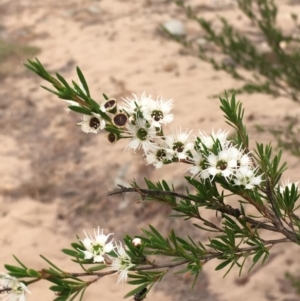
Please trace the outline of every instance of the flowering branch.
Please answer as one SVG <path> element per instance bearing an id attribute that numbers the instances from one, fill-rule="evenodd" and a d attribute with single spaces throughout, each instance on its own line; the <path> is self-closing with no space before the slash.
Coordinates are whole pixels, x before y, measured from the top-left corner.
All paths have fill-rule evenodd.
<path id="1" fill-rule="evenodd" d="M 141 150 L 146 161 L 157 169 L 167 164 L 187 164 L 190 175 L 185 177 L 187 184 L 185 194 L 177 192 L 164 180 L 154 183 L 145 178 L 146 188 L 142 188 L 134 181 L 131 187 L 121 187 L 108 193 L 109 196 L 127 193 L 138 193 L 142 200 L 154 201 L 170 207 L 175 213 L 174 217 L 189 220 L 193 218 L 201 222 L 192 225 L 200 230 L 212 233 L 207 242 L 196 241 L 191 237 L 179 237 L 173 229 L 166 238 L 154 227 L 150 225 L 148 229 L 142 229 L 143 235 L 133 237 L 126 235 L 123 243 L 114 241 L 112 233 L 106 234 L 98 227 L 92 235 L 86 232 L 84 237 L 71 244 L 71 248 L 63 249 L 64 253 L 83 270 L 79 272 L 67 272 L 62 270 L 48 259 L 41 256 L 50 266 L 39 271 L 28 267 L 17 258 L 18 266 L 5 264 L 8 274 L 0 274 L 0 292 L 6 293 L 9 301 L 24 301 L 28 285 L 41 280 L 49 281 L 56 301 L 74 300 L 77 296 L 81 300 L 87 287 L 106 276 L 118 274 L 118 282 L 126 282 L 136 287 L 124 297 L 134 296 L 134 301 L 143 300 L 155 283 L 159 282 L 171 268 L 182 267 L 177 273 L 193 275 L 195 283 L 205 263 L 213 259 L 219 260 L 216 271 L 227 267 L 226 275 L 235 265 L 239 267 L 241 273 L 248 257 L 252 258 L 251 270 L 259 261 L 265 262 L 269 255 L 271 248 L 277 244 L 290 242 L 300 244 L 300 219 L 296 213 L 299 196 L 297 183 L 279 183 L 287 165 L 280 163 L 281 153 L 273 155 L 272 147 L 257 143 L 254 151 L 249 152 L 249 138 L 243 121 L 244 111 L 241 102 L 237 102 L 234 95 L 220 99 L 220 107 L 228 124 L 235 129 L 234 138 L 228 139 L 228 132 L 220 130 L 209 135 L 200 131 L 194 135 L 190 132 L 179 129 L 171 134 L 166 134 L 163 128 L 174 119 L 171 110 L 174 102 L 160 97 L 156 99 L 143 93 L 141 97 L 126 98 L 122 104 L 103 94 L 103 102 L 98 102 L 91 97 L 87 83 L 81 71 L 77 66 L 77 73 L 81 83 L 72 82 L 72 86 L 58 73 L 55 78 L 48 73 L 40 62 L 28 60 L 25 66 L 47 81 L 51 83 L 55 90 L 43 87 L 68 103 L 68 110 L 82 114 L 81 120 L 77 125 L 86 133 L 96 134 L 103 130 L 107 132 L 107 139 L 112 144 L 122 139 L 130 142 L 124 149 Z M 220 216 L 219 223 L 210 222 L 204 215 L 209 209 Z M 227 203 L 229 196 L 236 196 L 239 202 L 236 208 Z M 267 239 L 268 231 L 277 232 L 282 237 L 272 240 Z M 255 210 L 255 215 L 249 216 L 249 207 Z M 81 279 L 88 276 L 93 277 L 86 281 Z"/>

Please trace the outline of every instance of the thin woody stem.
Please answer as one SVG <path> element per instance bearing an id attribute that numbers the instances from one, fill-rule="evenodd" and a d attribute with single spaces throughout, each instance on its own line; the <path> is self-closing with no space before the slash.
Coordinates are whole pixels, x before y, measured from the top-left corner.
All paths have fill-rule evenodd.
<path id="1" fill-rule="evenodd" d="M 299 240 L 295 234 L 295 233 L 292 232 L 285 228 L 283 224 L 279 213 L 276 207 L 275 206 L 275 201 L 273 195 L 273 194 L 269 180 L 267 180 L 267 186 L 266 193 L 271 204 L 273 211 L 275 214 L 275 218 L 272 219 L 272 221 L 274 225 L 278 230 L 278 232 L 280 232 L 287 237 L 292 241 L 296 243 L 299 243 Z"/>
<path id="2" fill-rule="evenodd" d="M 245 219 L 249 223 L 259 229 L 263 229 L 268 230 L 274 232 L 279 232 L 283 234 L 291 240 L 291 241 L 296 242 L 297 240 L 294 236 L 293 232 L 286 229 L 279 228 L 277 224 L 273 226 L 261 221 L 258 221 L 252 218 L 242 215 L 239 209 L 233 208 L 228 205 L 223 205 L 225 206 L 220 206 L 214 209 L 220 212 L 227 214 L 234 217 L 238 219 Z M 178 197 L 182 199 L 193 201 L 193 199 L 186 195 L 175 192 L 169 191 L 153 190 L 131 187 L 125 187 L 121 185 L 117 185 L 121 188 L 107 193 L 108 196 L 130 192 L 135 192 L 140 194 L 143 198 L 151 196 L 153 197 L 166 196 L 173 196 Z M 255 203 L 246 195 L 242 195 L 245 199 L 255 206 L 259 211 L 265 212 L 266 217 L 272 222 L 274 223 L 274 215 L 267 207 L 259 205 Z M 204 221 L 200 216 L 192 216 L 194 217 Z M 216 226 L 217 227 L 212 227 L 218 230 L 224 232 Z"/>
<path id="3" fill-rule="evenodd" d="M 101 278 L 109 275 L 114 274 L 118 271 L 110 271 L 105 272 L 84 272 L 80 273 L 74 272 L 69 272 L 71 273 L 64 272 L 61 278 L 80 277 L 84 277 L 93 275 L 98 277 L 93 279 L 87 284 L 95 282 Z M 189 260 L 182 260 L 182 261 L 164 264 L 147 265 L 141 266 L 137 266 L 129 271 L 136 271 L 153 270 L 165 268 L 172 268 L 183 265 L 189 263 Z M 222 256 L 223 254 L 220 252 L 209 252 L 199 259 L 205 262 Z M 266 246 L 271 245 L 271 247 L 277 244 L 281 243 L 292 242 L 287 238 L 284 238 L 276 240 L 263 240 L 262 243 Z M 255 246 L 250 246 L 252 247 L 237 248 L 235 254 L 239 256 L 245 253 L 248 253 L 252 251 L 256 251 L 259 247 Z M 47 278 L 46 274 L 44 278 Z"/>
<path id="4" fill-rule="evenodd" d="M 151 196 L 160 196 L 158 195 L 167 196 L 173 196 L 181 198 L 187 200 L 193 201 L 194 200 L 186 195 L 170 191 L 153 190 L 131 187 L 125 187 L 121 185 L 118 185 L 120 188 L 107 193 L 108 196 L 117 195 L 115 194 L 120 194 L 128 192 L 135 192 L 140 194 L 143 198 Z"/>

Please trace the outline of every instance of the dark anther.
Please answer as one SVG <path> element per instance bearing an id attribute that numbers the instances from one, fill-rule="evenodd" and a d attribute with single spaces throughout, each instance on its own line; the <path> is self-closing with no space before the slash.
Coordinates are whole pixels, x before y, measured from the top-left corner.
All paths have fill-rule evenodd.
<path id="1" fill-rule="evenodd" d="M 158 151 L 156 155 L 157 159 L 161 161 L 162 160 L 166 157 L 167 154 L 165 150 L 162 149 Z"/>
<path id="2" fill-rule="evenodd" d="M 152 116 L 154 120 L 158 122 L 159 121 L 164 117 L 162 112 L 160 111 L 153 111 L 151 115 Z"/>
<path id="3" fill-rule="evenodd" d="M 173 150 L 174 150 L 181 153 L 182 151 L 183 153 L 184 148 L 184 144 L 180 142 L 177 142 L 173 144 Z"/>

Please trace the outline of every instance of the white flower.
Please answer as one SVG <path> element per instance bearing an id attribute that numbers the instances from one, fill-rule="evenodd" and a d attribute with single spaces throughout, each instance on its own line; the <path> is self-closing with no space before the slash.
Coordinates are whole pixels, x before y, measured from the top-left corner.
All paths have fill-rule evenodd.
<path id="1" fill-rule="evenodd" d="M 92 112 L 92 115 L 83 115 L 82 120 L 81 122 L 77 123 L 77 125 L 80 125 L 83 132 L 88 133 L 93 133 L 97 134 L 100 130 L 105 128 L 105 120 L 103 120 L 99 114 Z"/>
<path id="2" fill-rule="evenodd" d="M 197 144 L 200 149 L 203 149 L 202 143 L 208 150 L 212 150 L 213 147 L 217 140 L 220 142 L 221 148 L 222 149 L 226 148 L 230 142 L 227 139 L 228 134 L 229 132 L 222 131 L 220 128 L 215 134 L 214 130 L 213 130 L 211 135 L 208 136 L 206 133 L 200 131 L 199 134 L 198 138 L 200 139 L 201 143 L 197 143 Z"/>
<path id="3" fill-rule="evenodd" d="M 128 270 L 135 266 L 132 262 L 131 259 L 121 244 L 117 245 L 116 246 L 116 251 L 117 257 L 110 257 L 112 261 L 111 268 L 113 271 L 117 271 L 119 274 L 118 282 L 117 283 L 121 282 L 125 282 L 127 279 Z"/>
<path id="4" fill-rule="evenodd" d="M 146 158 L 147 164 L 151 164 L 155 166 L 157 169 L 162 167 L 164 163 L 169 163 L 172 161 L 173 155 L 167 152 L 165 143 L 163 142 L 161 145 L 157 144 L 150 148 L 146 153 Z"/>
<path id="5" fill-rule="evenodd" d="M 181 159 L 187 159 L 188 155 L 188 153 L 187 152 L 192 150 L 194 146 L 194 143 L 190 141 L 191 139 L 191 132 L 193 131 L 187 132 L 181 132 L 181 127 L 180 130 L 175 133 L 173 133 L 173 135 L 166 136 L 166 138 L 167 152 L 169 153 L 176 158 Z"/>
<path id="6" fill-rule="evenodd" d="M 16 278 L 6 274 L 2 273 L 0 273 L 0 291 L 3 291 L 4 294 L 6 294 L 2 300 L 5 301 L 26 301 L 26 293 L 30 293 L 25 284 L 21 282 Z"/>
<path id="7" fill-rule="evenodd" d="M 232 146 L 234 147 L 229 147 L 228 150 L 230 150 L 233 159 L 234 158 L 235 158 L 237 162 L 237 170 L 239 170 L 242 174 L 245 170 L 246 173 L 249 169 L 253 169 L 253 162 L 248 152 L 248 155 L 236 147 Z"/>
<path id="8" fill-rule="evenodd" d="M 156 132 L 155 128 L 151 127 L 149 127 L 149 125 L 144 119 L 138 118 L 134 123 L 134 124 L 130 123 L 128 124 L 127 129 L 129 134 L 132 138 L 130 143 L 129 144 L 125 149 L 126 150 L 129 148 L 136 150 L 141 147 L 144 149 L 145 153 L 153 147 L 153 141 L 150 141 L 154 138 L 156 138 Z"/>
<path id="9" fill-rule="evenodd" d="M 190 162 L 194 165 L 188 169 L 192 175 L 192 177 L 197 176 L 202 172 L 205 163 L 205 159 L 201 153 L 195 150 L 193 150 L 191 151 L 192 157 L 189 157 L 188 160 Z"/>
<path id="10" fill-rule="evenodd" d="M 139 97 L 136 94 L 132 94 L 134 98 L 134 99 L 126 98 L 122 98 L 124 101 L 126 103 L 122 106 L 120 106 L 120 108 L 125 110 L 129 115 L 133 115 L 136 114 L 141 111 L 142 107 L 142 102 Z M 145 93 L 142 96 L 143 102 L 147 100 Z M 135 116 L 138 118 L 144 117 L 142 116 Z M 150 101 L 151 97 L 151 95 L 149 98 Z"/>
<path id="11" fill-rule="evenodd" d="M 296 190 L 298 190 L 298 183 L 300 182 L 290 182 L 289 179 L 284 182 L 282 182 L 282 185 L 278 185 L 279 192 L 282 194 L 284 194 L 285 189 L 288 188 L 289 191 L 291 191 L 293 183 L 295 186 Z"/>
<path id="12" fill-rule="evenodd" d="M 236 158 L 231 151 L 231 149 L 225 149 L 220 151 L 217 155 L 211 153 L 208 155 L 207 160 L 208 167 L 200 173 L 200 176 L 204 179 L 208 178 L 208 176 L 212 176 L 213 178 L 217 175 L 220 175 L 226 178 L 226 180 L 230 179 L 234 173 L 237 167 L 237 162 Z"/>
<path id="13" fill-rule="evenodd" d="M 84 231 L 84 232 L 86 236 L 87 237 L 80 241 L 83 243 L 83 244 L 86 250 L 78 250 L 84 253 L 85 257 L 85 259 L 92 259 L 93 257 L 93 262 L 105 262 L 105 260 L 104 255 L 112 251 L 114 247 L 113 246 L 113 240 L 107 243 L 109 236 L 114 235 L 111 233 L 105 236 L 103 233 L 103 229 L 100 234 L 100 229 L 98 226 L 97 233 L 95 229 L 94 230 L 94 238 L 93 238 Z"/>
<path id="14" fill-rule="evenodd" d="M 234 181 L 235 185 L 242 186 L 244 186 L 246 190 L 247 189 L 252 189 L 256 186 L 261 184 L 262 180 L 261 175 L 256 176 L 256 171 L 252 169 L 248 168 L 247 170 L 243 168 L 243 172 L 239 171 L 239 170 L 236 172 Z"/>
<path id="15" fill-rule="evenodd" d="M 173 121 L 173 114 L 169 114 L 173 106 L 173 100 L 170 100 L 166 101 L 161 97 L 156 100 L 152 100 L 151 96 L 148 97 L 143 94 L 141 99 L 142 107 L 142 112 L 145 119 L 154 127 L 161 127 L 161 124 L 165 124 L 169 123 Z"/>
<path id="16" fill-rule="evenodd" d="M 123 99 L 125 103 L 121 108 L 126 111 L 129 115 L 134 116 L 134 119 L 140 118 L 144 119 L 150 123 L 152 127 L 161 127 L 161 123 L 162 124 L 170 123 L 173 119 L 173 114 L 169 114 L 173 106 L 173 100 L 165 101 L 162 97 L 158 97 L 155 101 L 151 95 L 147 95 L 144 91 L 140 98 L 137 95 L 133 94 L 133 99 L 127 98 Z"/>

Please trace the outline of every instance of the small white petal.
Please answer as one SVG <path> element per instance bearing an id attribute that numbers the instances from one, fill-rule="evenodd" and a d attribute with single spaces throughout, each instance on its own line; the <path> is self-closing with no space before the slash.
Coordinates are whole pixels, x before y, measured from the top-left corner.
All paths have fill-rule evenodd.
<path id="1" fill-rule="evenodd" d="M 96 232 L 96 229 L 94 229 L 94 238 L 93 238 L 88 234 L 84 231 L 84 232 L 86 236 L 87 237 L 82 240 L 81 241 L 86 250 L 78 250 L 81 251 L 84 255 L 86 260 L 87 259 L 93 259 L 94 262 L 105 262 L 104 254 L 111 252 L 113 249 L 113 240 L 109 241 L 111 242 L 107 242 L 107 241 L 112 234 L 111 233 L 107 235 L 103 234 L 103 230 L 101 231 L 100 232 L 100 227 L 98 227 Z"/>

